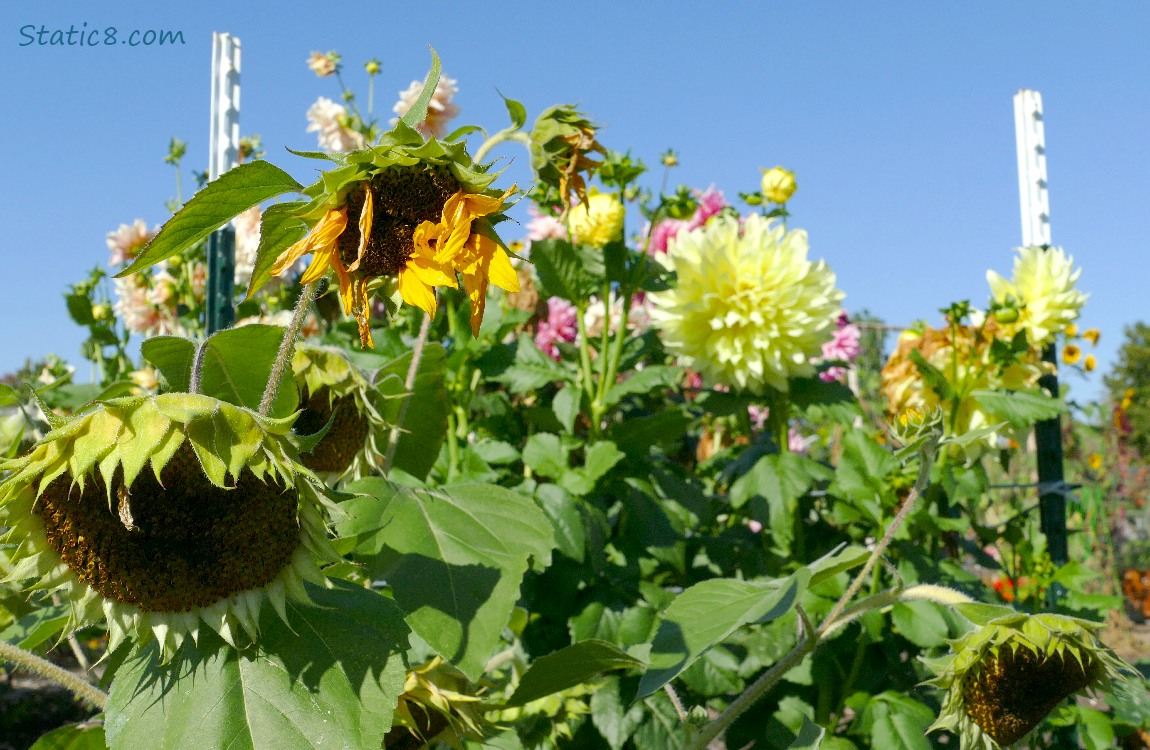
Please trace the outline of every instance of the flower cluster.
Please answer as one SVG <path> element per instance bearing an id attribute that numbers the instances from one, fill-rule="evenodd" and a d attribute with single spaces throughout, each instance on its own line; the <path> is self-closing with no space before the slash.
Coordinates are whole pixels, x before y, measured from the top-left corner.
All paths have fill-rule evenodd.
<path id="1" fill-rule="evenodd" d="M 992 295 L 992 310 L 997 311 L 996 317 L 1005 327 L 1005 334 L 1009 337 L 1019 330 L 1026 330 L 1030 344 L 1041 345 L 1048 343 L 1077 319 L 1087 296 L 1074 288 L 1082 270 L 1074 268 L 1073 259 L 1060 248 L 1032 246 L 1018 249 L 1014 263 L 1012 279 L 1008 281 L 992 270 L 986 272 Z"/>
<path id="2" fill-rule="evenodd" d="M 726 201 L 722 192 L 712 186 L 703 191 L 694 191 L 693 195 L 697 202 L 696 211 L 687 219 L 666 218 L 660 221 L 651 228 L 648 249 L 649 253 L 666 253 L 670 240 L 682 232 L 689 232 L 702 226 L 710 219 L 718 214 L 729 205 Z"/>

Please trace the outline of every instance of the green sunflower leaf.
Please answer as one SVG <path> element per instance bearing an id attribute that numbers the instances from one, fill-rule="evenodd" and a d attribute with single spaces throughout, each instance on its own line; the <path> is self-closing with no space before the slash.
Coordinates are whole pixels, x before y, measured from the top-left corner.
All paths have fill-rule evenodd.
<path id="1" fill-rule="evenodd" d="M 603 672 L 624 669 L 636 669 L 645 666 L 643 662 L 610 643 L 599 640 L 588 640 L 574 644 L 537 659 L 522 677 L 518 686 L 507 702 L 506 706 L 521 706 L 538 699 L 590 681 Z"/>
<path id="2" fill-rule="evenodd" d="M 174 336 L 158 336 L 145 340 L 141 345 L 141 356 L 158 370 L 169 392 L 189 392 L 192 367 L 195 356 L 196 344 L 192 340 Z"/>
<path id="3" fill-rule="evenodd" d="M 302 191 L 303 187 L 284 171 L 264 160 L 254 160 L 240 165 L 219 176 L 198 192 L 165 223 L 158 234 L 145 246 L 139 256 L 125 269 L 116 275 L 117 278 L 141 271 L 187 249 L 242 212 L 268 199 L 285 193 Z"/>
<path id="4" fill-rule="evenodd" d="M 441 73 L 441 65 L 440 60 L 434 48 L 430 47 L 432 58 L 432 66 L 425 80 L 422 90 L 414 103 L 401 119 L 403 123 L 413 128 L 425 119 L 427 115 L 428 106 L 433 96 L 439 81 Z"/>
<path id="5" fill-rule="evenodd" d="M 782 616 L 792 609 L 807 586 L 810 576 L 808 568 L 801 568 L 787 578 L 764 581 L 749 581 L 730 579 L 713 579 L 696 584 L 677 596 L 664 612 L 652 645 L 649 668 L 639 683 L 638 697 L 650 695 L 677 676 L 707 650 L 726 639 L 738 628 L 750 622 L 768 622 Z"/>
<path id="6" fill-rule="evenodd" d="M 437 490 L 408 490 L 372 476 L 350 484 L 345 489 L 359 495 L 341 504 L 347 515 L 336 527 L 340 535 L 357 538 L 357 560 L 366 563 L 371 574 L 387 580 L 412 629 L 472 680 L 478 680 L 490 655 L 497 648 L 519 596 L 520 583 L 529 566 L 547 567 L 555 543 L 551 523 L 531 498 L 491 484 L 458 485 Z"/>
<path id="7" fill-rule="evenodd" d="M 58 728 L 42 736 L 28 750 L 107 750 L 103 724 L 97 721 L 78 724 L 69 724 Z"/>
<path id="8" fill-rule="evenodd" d="M 1026 429 L 1038 421 L 1055 418 L 1067 412 L 1067 405 L 1060 399 L 1052 398 L 1042 390 L 1026 391 L 1002 391 L 983 389 L 974 391 L 970 394 L 982 407 L 1006 420 L 1016 429 Z"/>
<path id="9" fill-rule="evenodd" d="M 602 250 L 582 245 L 574 246 L 565 239 L 547 239 L 533 242 L 531 248 L 531 259 L 539 279 L 540 296 L 556 296 L 578 305 L 585 305 L 588 298 L 598 292 L 606 273 L 605 262 Z"/>
<path id="10" fill-rule="evenodd" d="M 392 465 L 420 479 L 427 476 L 435 462 L 446 439 L 450 406 L 445 385 L 446 352 L 441 344 L 433 343 L 425 346 L 405 413 L 400 435 Z M 404 385 L 413 355 L 409 352 L 386 364 L 376 375 L 377 388 L 385 397 L 400 396 L 405 393 Z M 387 398 L 381 416 L 388 425 L 397 424 L 402 398 Z"/>
<path id="11" fill-rule="evenodd" d="M 200 380 L 200 392 L 238 406 L 258 410 L 261 400 L 286 329 L 276 326 L 257 324 L 219 331 L 206 340 Z M 285 417 L 293 413 L 298 405 L 298 394 L 290 368 L 285 368 L 269 415 L 273 417 Z"/>
<path id="12" fill-rule="evenodd" d="M 257 254 L 245 299 L 249 299 L 271 279 L 270 269 L 284 250 L 303 238 L 307 233 L 310 225 L 295 213 L 308 204 L 302 201 L 290 201 L 270 206 L 262 213 L 260 227 L 260 238 Z"/>
<path id="13" fill-rule="evenodd" d="M 408 649 L 408 630 L 397 607 L 387 597 L 338 580 L 334 589 L 308 588 L 315 606 L 288 603 L 288 625 L 281 621 L 271 607 L 264 607 L 259 646 L 239 653 L 210 632 L 200 634 L 200 646 L 161 667 L 153 646 L 126 662 L 117 672 L 107 703 L 105 727 L 110 750 L 197 750 L 226 747 L 230 750 L 314 750 L 381 747 L 406 677 L 402 654 Z"/>

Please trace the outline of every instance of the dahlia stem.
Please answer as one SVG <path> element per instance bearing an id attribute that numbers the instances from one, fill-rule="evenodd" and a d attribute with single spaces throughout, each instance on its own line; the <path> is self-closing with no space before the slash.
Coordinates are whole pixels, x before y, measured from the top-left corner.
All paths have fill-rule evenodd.
<path id="1" fill-rule="evenodd" d="M 6 642 L 0 641 L 0 660 L 5 660 L 25 670 L 39 675 L 69 690 L 80 700 L 99 710 L 104 710 L 108 695 L 81 678 L 37 655 Z"/>
<path id="2" fill-rule="evenodd" d="M 393 463 L 403 424 L 409 404 L 413 395 L 415 382 L 420 365 L 424 348 L 429 334 L 430 316 L 425 314 L 422 320 L 419 333 L 412 351 L 412 359 L 405 380 L 405 395 L 400 405 L 395 424 L 393 425 L 389 436 L 388 445 L 382 468 L 382 473 L 385 477 L 389 473 Z"/>
<path id="3" fill-rule="evenodd" d="M 291 321 L 282 341 L 266 387 L 261 399 L 258 412 L 262 416 L 267 416 L 275 399 L 284 372 L 291 360 L 294 350 L 295 340 L 300 330 L 307 311 L 314 297 L 318 282 L 313 282 L 304 286 L 296 305 Z"/>

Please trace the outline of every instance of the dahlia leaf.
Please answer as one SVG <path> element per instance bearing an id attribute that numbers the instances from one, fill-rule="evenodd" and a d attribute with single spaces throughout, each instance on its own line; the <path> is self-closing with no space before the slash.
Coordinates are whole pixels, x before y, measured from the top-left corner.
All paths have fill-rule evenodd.
<path id="1" fill-rule="evenodd" d="M 141 354 L 144 359 L 157 369 L 167 392 L 187 392 L 190 387 L 191 371 L 195 356 L 196 344 L 190 339 L 173 336 L 155 336 L 141 343 Z"/>
<path id="2" fill-rule="evenodd" d="M 98 721 L 92 721 L 79 724 L 70 724 L 60 727 L 41 736 L 28 750 L 107 750 L 103 724 Z"/>
<path id="3" fill-rule="evenodd" d="M 547 239 L 533 242 L 531 248 L 531 259 L 539 279 L 539 289 L 541 297 L 556 296 L 578 305 L 586 305 L 588 298 L 598 292 L 605 273 L 604 257 L 601 250 L 582 245 L 575 246 L 563 239 Z"/>
<path id="4" fill-rule="evenodd" d="M 201 633 L 199 648 L 161 667 L 153 646 L 125 663 L 116 674 L 106 709 L 106 730 L 110 750 L 126 750 L 145 747 L 157 750 L 200 750 L 213 747 L 234 750 L 298 750 L 379 747 L 392 722 L 392 715 L 406 678 L 402 655 L 408 648 L 408 630 L 397 607 L 384 596 L 340 581 L 334 589 L 308 588 L 315 605 L 288 604 L 289 623 L 284 624 L 269 606 L 262 609 L 259 648 L 237 652 L 211 633 Z"/>
<path id="5" fill-rule="evenodd" d="M 441 65 L 440 60 L 434 48 L 429 46 L 432 57 L 432 64 L 421 91 L 415 101 L 401 119 L 403 123 L 410 127 L 414 128 L 426 118 L 429 104 L 438 85 L 441 73 Z"/>
<path id="6" fill-rule="evenodd" d="M 295 213 L 307 204 L 301 201 L 290 201 L 269 206 L 262 214 L 260 224 L 260 240 L 245 299 L 249 299 L 271 279 L 270 270 L 283 252 L 306 235 L 309 228 L 309 224 Z"/>
<path id="7" fill-rule="evenodd" d="M 689 426 L 694 420 L 682 407 L 673 407 L 649 416 L 632 417 L 611 426 L 608 436 L 623 452 L 634 460 L 643 460 L 653 446 L 659 445 L 669 449 L 682 441 L 685 437 Z"/>
<path id="8" fill-rule="evenodd" d="M 643 702 L 646 708 L 644 719 L 636 729 L 632 737 L 632 742 L 637 750 L 682 750 L 686 743 L 686 732 L 678 711 L 667 694 L 660 692 L 646 698 Z"/>
<path id="9" fill-rule="evenodd" d="M 587 531 L 580 509 L 572 495 L 559 485 L 548 483 L 537 485 L 535 496 L 541 508 L 552 524 L 558 552 L 580 563 L 584 561 L 586 554 Z"/>
<path id="10" fill-rule="evenodd" d="M 647 715 L 642 704 L 629 705 L 629 700 L 625 699 L 622 694 L 626 689 L 621 687 L 619 677 L 608 677 L 592 695 L 590 701 L 591 721 L 612 750 L 621 750 Z"/>
<path id="11" fill-rule="evenodd" d="M 696 584 L 677 596 L 662 614 L 660 626 L 652 643 L 649 668 L 640 682 L 638 696 L 643 697 L 651 694 L 676 677 L 709 648 L 723 641 L 743 625 L 752 622 L 768 622 L 782 616 L 792 609 L 807 586 L 811 572 L 804 566 L 787 578 L 764 581 L 747 581 L 731 579 L 713 579 Z"/>
<path id="12" fill-rule="evenodd" d="M 148 268 L 187 249 L 242 212 L 270 198 L 289 192 L 299 192 L 304 188 L 284 171 L 263 160 L 256 160 L 236 166 L 210 182 L 198 192 L 168 220 L 128 267 L 115 276 L 119 278 Z"/>
<path id="13" fill-rule="evenodd" d="M 826 733 L 826 729 L 812 722 L 809 718 L 804 715 L 802 721 L 802 725 L 793 743 L 788 746 L 788 750 L 818 750 L 821 746 Z"/>
<path id="14" fill-rule="evenodd" d="M 979 405 L 996 415 L 1006 420 L 1016 429 L 1027 429 L 1039 421 L 1055 418 L 1069 411 L 1066 405 L 1061 399 L 1052 397 L 1042 390 L 1026 391 L 1004 391 L 984 389 L 972 391 L 971 395 Z"/>
<path id="15" fill-rule="evenodd" d="M 563 476 L 568 470 L 569 463 L 568 459 L 570 448 L 564 445 L 559 436 L 548 433 L 540 433 L 529 436 L 522 453 L 523 462 L 527 467 L 540 476 L 557 479 Z"/>
<path id="16" fill-rule="evenodd" d="M 627 396 L 632 395 L 642 395 L 658 389 L 664 389 L 673 387 L 681 381 L 684 371 L 682 367 L 655 365 L 636 372 L 621 383 L 611 386 L 606 395 L 604 405 L 608 407 L 614 406 Z"/>
<path id="17" fill-rule="evenodd" d="M 646 664 L 613 644 L 600 640 L 587 640 L 566 647 L 536 659 L 523 675 L 517 688 L 505 705 L 509 707 L 524 705 L 533 701 L 593 680 L 596 676 L 609 671 L 642 668 Z"/>
<path id="18" fill-rule="evenodd" d="M 864 725 L 869 725 L 873 746 L 884 748 L 903 748 L 907 750 L 930 750 L 932 744 L 925 736 L 927 728 L 934 719 L 934 713 L 926 706 L 908 697 L 889 691 L 874 696 L 867 704 L 863 712 L 862 721 Z"/>
<path id="19" fill-rule="evenodd" d="M 552 401 L 552 409 L 563 428 L 565 433 L 570 434 L 574 432 L 574 424 L 581 410 L 583 390 L 574 386 L 568 385 L 558 391 Z"/>
<path id="20" fill-rule="evenodd" d="M 811 570 L 811 579 L 809 583 L 812 587 L 833 576 L 845 571 L 850 570 L 863 564 L 870 554 L 869 550 L 855 545 L 847 546 L 846 543 L 842 543 L 834 549 L 806 566 Z"/>
<path id="21" fill-rule="evenodd" d="M 513 394 L 524 394 L 532 392 L 550 383 L 558 381 L 572 383 L 574 379 L 568 370 L 541 352 L 530 337 L 523 335 L 513 344 L 514 360 L 511 364 L 492 376 L 493 380 L 504 383 Z"/>
<path id="22" fill-rule="evenodd" d="M 434 491 L 402 488 L 375 477 L 352 482 L 346 490 L 361 494 L 341 505 L 348 513 L 336 526 L 341 535 L 357 537 L 357 559 L 391 584 L 397 604 L 407 613 L 406 622 L 441 655 L 474 681 L 482 675 L 487 660 L 499 642 L 518 599 L 521 580 L 529 566 L 546 567 L 555 544 L 551 523 L 531 498 L 491 484 L 458 485 Z"/>

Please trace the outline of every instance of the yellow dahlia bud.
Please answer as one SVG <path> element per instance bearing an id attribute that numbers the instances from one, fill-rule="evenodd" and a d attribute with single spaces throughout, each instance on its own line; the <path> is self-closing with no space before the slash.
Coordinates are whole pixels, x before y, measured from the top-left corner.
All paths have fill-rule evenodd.
<path id="1" fill-rule="evenodd" d="M 365 63 L 365 69 L 368 75 L 371 76 L 378 75 L 381 70 L 381 62 L 375 58 Z"/>
<path id="2" fill-rule="evenodd" d="M 1014 744 L 1030 734 L 1053 709 L 1069 697 L 1083 690 L 1102 687 L 1130 668 L 1098 640 L 1095 632 L 1101 625 L 1066 616 L 1050 614 L 1033 615 L 1013 614 L 995 619 L 951 643 L 951 655 L 927 662 L 937 676 L 930 683 L 946 690 L 940 715 L 929 730 L 944 729 L 958 733 L 962 750 L 994 750 Z"/>
<path id="3" fill-rule="evenodd" d="M 769 169 L 764 169 L 761 184 L 761 190 L 765 199 L 776 204 L 785 204 L 796 190 L 797 186 L 794 173 L 780 166 Z"/>
<path id="4" fill-rule="evenodd" d="M 610 194 L 602 194 L 592 191 L 585 202 L 571 208 L 569 219 L 571 235 L 580 243 L 600 248 L 612 241 L 621 238 L 625 214 L 624 204 L 615 196 Z"/>
<path id="5" fill-rule="evenodd" d="M 108 305 L 102 304 L 97 304 L 92 306 L 92 318 L 97 321 L 102 321 L 108 318 L 110 313 L 110 309 Z"/>
<path id="6" fill-rule="evenodd" d="M 286 622 L 286 599 L 307 600 L 303 581 L 322 582 L 317 560 L 337 558 L 328 541 L 316 478 L 296 462 L 294 449 L 286 438 L 292 419 L 275 419 L 202 395 L 164 394 L 111 400 L 73 418 L 44 437 L 23 456 L 0 464 L 9 477 L 0 485 L 0 526 L 11 527 L 4 540 L 15 546 L 9 580 L 26 582 L 33 589 L 59 593 L 69 602 L 73 629 L 107 618 L 110 651 L 130 635 L 144 642 L 154 637 L 165 657 L 170 657 L 188 635 L 197 640 L 203 623 L 234 645 L 238 633 L 257 634 L 260 609 L 267 600 Z"/>

